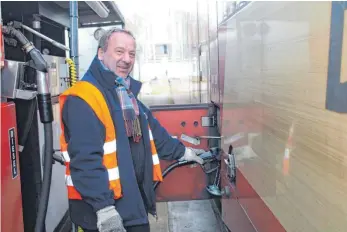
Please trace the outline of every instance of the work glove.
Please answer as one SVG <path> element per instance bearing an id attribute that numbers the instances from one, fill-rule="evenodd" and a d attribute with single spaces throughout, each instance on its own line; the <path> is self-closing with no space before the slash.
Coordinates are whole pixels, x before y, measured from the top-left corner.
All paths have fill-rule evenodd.
<path id="1" fill-rule="evenodd" d="M 97 211 L 97 225 L 99 232 L 126 232 L 125 228 L 123 226 L 123 221 L 118 212 L 116 211 L 115 206 L 109 206 Z"/>
<path id="2" fill-rule="evenodd" d="M 190 162 L 190 161 L 194 161 L 200 164 L 202 164 L 204 163 L 203 159 L 198 156 L 198 155 L 203 153 L 206 152 L 202 149 L 195 149 L 190 147 L 186 147 L 185 149 L 185 153 L 184 153 L 183 157 L 180 158 L 179 161 L 185 161 L 183 160 Z"/>

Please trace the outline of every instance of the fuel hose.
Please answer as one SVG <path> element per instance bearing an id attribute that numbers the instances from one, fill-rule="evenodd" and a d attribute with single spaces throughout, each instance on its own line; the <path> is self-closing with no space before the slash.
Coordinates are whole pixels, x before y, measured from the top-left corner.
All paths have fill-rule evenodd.
<path id="1" fill-rule="evenodd" d="M 51 184 L 52 175 L 53 155 L 53 130 L 52 128 L 53 114 L 51 98 L 46 77 L 47 73 L 43 72 L 37 70 L 36 73 L 38 89 L 38 106 L 40 115 L 40 119 L 44 126 L 44 164 L 44 168 L 43 181 L 40 199 L 37 217 L 35 227 L 35 232 L 42 232 L 45 222 L 48 204 Z"/>
<path id="2" fill-rule="evenodd" d="M 183 160 L 185 161 L 177 161 L 173 163 L 166 168 L 162 174 L 163 178 L 164 178 L 172 171 L 176 168 L 188 165 L 195 163 L 194 161 L 187 161 Z M 218 148 L 211 148 L 210 150 L 205 152 L 201 154 L 199 154 L 199 157 L 203 159 L 206 162 L 210 161 L 208 160 L 213 160 L 217 157 L 219 150 Z M 154 190 L 155 191 L 158 186 L 161 182 L 157 181 L 159 182 L 155 182 L 153 186 Z"/>
<path id="3" fill-rule="evenodd" d="M 194 163 L 193 162 L 183 161 L 177 161 L 175 162 L 170 165 L 164 170 L 163 175 L 162 173 L 163 178 L 173 170 L 178 167 L 184 166 L 190 164 Z M 153 188 L 154 186 L 154 191 L 155 191 L 157 187 L 161 182 L 157 181 L 159 182 L 155 182 Z"/>

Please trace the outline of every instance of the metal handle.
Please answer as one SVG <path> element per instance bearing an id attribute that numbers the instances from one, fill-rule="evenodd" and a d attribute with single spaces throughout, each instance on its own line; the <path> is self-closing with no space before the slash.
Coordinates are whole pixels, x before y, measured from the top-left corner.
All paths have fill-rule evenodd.
<path id="1" fill-rule="evenodd" d="M 221 192 L 222 196 L 224 196 L 228 198 L 230 198 L 231 195 L 231 191 L 229 186 L 225 186 Z"/>
<path id="2" fill-rule="evenodd" d="M 235 142 L 244 137 L 244 134 L 242 133 L 238 133 L 231 136 L 207 136 L 209 135 L 194 136 L 194 137 L 183 134 L 182 133 L 181 138 L 182 140 L 195 145 L 200 145 L 201 141 L 201 139 L 218 139 L 220 140 L 224 138 L 224 144 L 231 144 Z"/>
<path id="3" fill-rule="evenodd" d="M 227 174 L 230 181 L 230 182 L 235 183 L 236 181 L 236 163 L 232 145 L 230 145 L 228 151 L 228 158 L 224 160 L 227 165 Z"/>
<path id="4" fill-rule="evenodd" d="M 42 34 L 21 23 L 20 22 L 21 27 L 26 30 L 34 34 L 51 43 L 55 46 L 63 50 L 69 51 L 71 49 L 62 44 Z"/>

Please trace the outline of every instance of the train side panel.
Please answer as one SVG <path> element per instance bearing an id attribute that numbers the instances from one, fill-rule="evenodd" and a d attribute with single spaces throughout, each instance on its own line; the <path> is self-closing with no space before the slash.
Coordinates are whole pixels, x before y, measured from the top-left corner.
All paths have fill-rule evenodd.
<path id="1" fill-rule="evenodd" d="M 219 45 L 225 43 L 225 53 L 219 52 L 219 68 L 224 69 L 218 73 L 224 75 L 222 105 L 222 134 L 226 137 L 239 133 L 243 134 L 243 138 L 234 143 L 237 169 L 238 171 L 235 195 L 254 226 L 260 232 L 286 231 L 305 232 L 346 232 L 347 225 L 347 109 L 347 2 L 252 2 L 228 20 L 219 30 Z M 227 151 L 230 144 L 225 140 L 221 142 L 223 150 Z M 228 222 L 228 215 L 224 215 L 224 220 Z M 224 201 L 224 209 L 228 201 Z"/>

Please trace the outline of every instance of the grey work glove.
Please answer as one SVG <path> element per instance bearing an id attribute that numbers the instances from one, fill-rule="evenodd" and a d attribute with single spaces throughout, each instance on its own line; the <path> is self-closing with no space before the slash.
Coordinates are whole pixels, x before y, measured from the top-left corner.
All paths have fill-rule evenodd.
<path id="1" fill-rule="evenodd" d="M 180 161 L 184 161 L 182 160 L 189 161 L 194 161 L 200 164 L 202 164 L 204 163 L 203 159 L 198 156 L 198 155 L 203 153 L 206 152 L 202 149 L 196 149 L 188 147 L 186 147 L 184 155 L 178 160 Z"/>
<path id="2" fill-rule="evenodd" d="M 123 226 L 123 221 L 118 212 L 116 211 L 115 206 L 109 206 L 97 211 L 97 227 L 99 231 L 100 232 L 126 232 L 125 228 Z"/>

